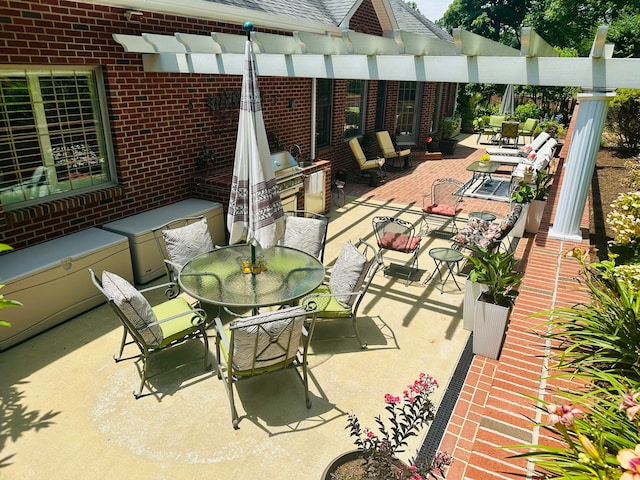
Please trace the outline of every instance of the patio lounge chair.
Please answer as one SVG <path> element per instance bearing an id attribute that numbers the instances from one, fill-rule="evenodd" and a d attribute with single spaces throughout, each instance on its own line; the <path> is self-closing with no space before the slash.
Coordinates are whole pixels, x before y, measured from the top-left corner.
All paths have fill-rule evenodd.
<path id="1" fill-rule="evenodd" d="M 385 164 L 385 158 L 379 158 L 368 160 L 365 155 L 357 138 L 353 138 L 349 141 L 349 145 L 354 156 L 358 164 L 361 173 L 369 176 L 370 181 L 369 182 L 370 186 L 377 186 L 383 177 L 383 168 Z"/>
<path id="2" fill-rule="evenodd" d="M 410 285 L 412 273 L 418 269 L 418 255 L 422 238 L 416 235 L 414 225 L 397 217 L 377 216 L 372 219 L 373 229 L 376 237 L 381 259 L 383 260 L 383 250 L 391 251 L 403 254 L 409 255 L 409 263 L 410 265 L 406 284 Z M 384 268 L 387 273 L 390 265 Z"/>
<path id="3" fill-rule="evenodd" d="M 167 349 L 191 339 L 200 338 L 204 344 L 204 366 L 206 370 L 212 368 L 209 359 L 208 337 L 205 329 L 206 313 L 201 308 L 193 308 L 185 299 L 178 297 L 152 307 L 143 295 L 144 292 L 171 287 L 165 284 L 156 286 L 139 291 L 124 279 L 112 273 L 103 270 L 101 283 L 97 278 L 93 270 L 89 269 L 91 279 L 96 288 L 104 295 L 108 303 L 115 311 L 123 326 L 123 333 L 119 355 L 113 359 L 120 362 L 126 345 L 135 344 L 140 351 L 139 357 L 143 363 L 140 385 L 138 391 L 133 393 L 136 399 L 140 397 L 147 379 L 151 356 L 159 351 Z M 127 342 L 129 336 L 132 340 Z"/>
<path id="4" fill-rule="evenodd" d="M 527 157 L 531 153 L 536 153 L 545 143 L 551 136 L 546 132 L 541 132 L 533 141 L 516 150 L 512 148 L 505 148 L 499 147 L 487 148 L 487 154 L 489 154 L 493 161 L 500 161 L 500 158 L 492 158 L 496 156 L 500 155 L 505 156 Z"/>
<path id="5" fill-rule="evenodd" d="M 218 377 L 224 381 L 230 404 L 234 429 L 239 429 L 239 417 L 235 406 L 233 385 L 240 380 L 281 370 L 292 367 L 302 368 L 302 376 L 297 372 L 303 382 L 306 406 L 311 407 L 308 389 L 307 353 L 315 322 L 315 316 L 301 305 L 234 320 L 226 328 L 218 317 L 214 321 L 216 332 L 216 354 L 218 361 Z M 305 329 L 305 320 L 310 315 L 312 320 Z"/>
<path id="6" fill-rule="evenodd" d="M 327 235 L 328 219 L 325 215 L 320 214 L 303 210 L 294 210 L 285 212 L 286 216 L 285 231 L 282 238 L 278 241 L 278 245 L 295 248 L 306 252 L 316 257 L 322 262 L 323 260 Z"/>
<path id="7" fill-rule="evenodd" d="M 358 308 L 376 273 L 383 264 L 380 256 L 373 246 L 360 239 L 355 245 L 349 241 L 344 244 L 338 258 L 332 268 L 329 280 L 303 299 L 302 303 L 316 310 L 316 319 L 321 320 L 335 319 L 333 320 L 347 319 L 351 320 L 355 336 L 363 349 L 367 347 L 367 343 L 361 339 L 357 323 Z"/>
<path id="8" fill-rule="evenodd" d="M 390 136 L 387 131 L 378 131 L 376 134 L 377 141 L 384 157 L 387 162 L 391 161 L 394 162 L 398 160 L 402 160 L 402 164 L 397 168 L 404 168 L 406 169 L 411 167 L 411 163 L 410 159 L 411 153 L 411 149 L 396 149 Z"/>
<path id="9" fill-rule="evenodd" d="M 428 233 L 430 228 L 429 219 L 439 221 L 438 230 L 444 231 L 447 225 L 451 225 L 452 234 L 458 231 L 456 223 L 457 217 L 461 210 L 460 204 L 463 199 L 463 192 L 464 184 L 456 179 L 450 178 L 439 178 L 432 183 L 430 194 L 423 195 L 422 218 L 425 232 Z"/>
<path id="10" fill-rule="evenodd" d="M 152 230 L 158 248 L 164 260 L 164 265 L 168 282 L 174 283 L 177 290 L 173 292 L 167 292 L 168 298 L 172 298 L 180 292 L 177 283 L 178 273 L 187 262 L 199 255 L 210 251 L 214 249 L 206 218 L 202 217 L 186 217 L 174 220 Z"/>

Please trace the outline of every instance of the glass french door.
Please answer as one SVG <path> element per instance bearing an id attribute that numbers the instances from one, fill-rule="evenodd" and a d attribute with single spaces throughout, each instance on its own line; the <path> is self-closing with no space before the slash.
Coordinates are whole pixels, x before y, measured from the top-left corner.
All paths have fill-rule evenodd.
<path id="1" fill-rule="evenodd" d="M 399 143 L 417 143 L 417 136 L 419 123 L 420 109 L 420 100 L 422 96 L 422 83 L 406 81 L 399 82 L 395 129 L 396 141 Z"/>

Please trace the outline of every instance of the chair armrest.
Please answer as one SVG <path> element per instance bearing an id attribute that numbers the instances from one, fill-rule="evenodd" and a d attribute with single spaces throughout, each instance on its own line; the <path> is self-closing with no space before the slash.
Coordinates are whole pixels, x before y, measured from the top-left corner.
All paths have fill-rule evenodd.
<path id="1" fill-rule="evenodd" d="M 175 282 L 168 282 L 170 283 L 165 283 L 149 287 L 142 289 L 139 290 L 140 293 L 146 293 L 160 289 L 164 288 L 164 289 L 177 287 L 177 283 Z"/>
<path id="2" fill-rule="evenodd" d="M 194 314 L 191 322 L 193 326 L 200 326 L 205 323 L 206 319 L 206 313 L 203 309 L 196 308 L 179 313 L 155 322 L 150 323 L 149 326 L 162 324 L 167 322 L 184 316 L 190 314 Z"/>
<path id="3" fill-rule="evenodd" d="M 220 318 L 216 317 L 214 320 L 214 325 L 219 342 L 222 342 L 226 351 L 229 351 L 230 347 L 230 341 L 223 326 Z"/>

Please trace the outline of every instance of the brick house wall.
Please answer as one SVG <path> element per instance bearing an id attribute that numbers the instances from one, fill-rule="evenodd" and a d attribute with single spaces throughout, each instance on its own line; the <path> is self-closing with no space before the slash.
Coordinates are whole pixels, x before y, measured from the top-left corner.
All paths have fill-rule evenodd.
<path id="1" fill-rule="evenodd" d="M 213 111 L 209 109 L 207 98 L 241 91 L 241 76 L 162 73 L 144 73 L 141 55 L 127 52 L 113 40 L 112 34 L 139 35 L 143 32 L 168 35 L 178 32 L 206 35 L 213 31 L 235 34 L 243 33 L 240 25 L 145 12 L 140 21 L 128 22 L 123 15 L 124 9 L 62 0 L 0 1 L 0 63 L 22 65 L 99 65 L 104 78 L 118 185 L 94 192 L 79 194 L 26 207 L 6 210 L 0 205 L 0 241 L 21 248 L 197 195 L 194 179 L 198 173 L 198 162 L 206 146 L 211 153 L 207 169 L 229 168 L 233 162 L 238 114 L 238 106 L 224 105 Z M 311 109 L 311 79 L 262 77 L 260 81 L 266 129 L 270 139 L 277 137 L 284 146 L 301 145 L 303 159 L 310 155 Z M 336 80 L 332 146 L 317 153 L 317 158 L 330 161 L 334 172 L 341 167 L 353 171 L 358 169 L 343 138 L 343 128 L 345 81 Z M 352 28 L 374 34 L 382 33 L 370 0 L 365 0 L 354 17 Z M 377 82 L 371 81 L 368 90 L 366 128 L 374 129 Z M 388 110 L 393 116 L 397 94 L 388 89 Z M 262 28 L 267 33 L 284 33 Z"/>

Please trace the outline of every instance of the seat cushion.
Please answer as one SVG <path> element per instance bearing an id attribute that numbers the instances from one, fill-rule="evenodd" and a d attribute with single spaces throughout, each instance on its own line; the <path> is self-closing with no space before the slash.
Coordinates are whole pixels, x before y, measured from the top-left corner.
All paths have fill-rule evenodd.
<path id="1" fill-rule="evenodd" d="M 453 217 L 461 210 L 454 207 L 450 205 L 436 204 L 432 204 L 427 206 L 422 209 L 425 213 L 440 215 L 444 216 Z"/>
<path id="2" fill-rule="evenodd" d="M 136 329 L 148 345 L 155 346 L 160 345 L 163 340 L 163 334 L 161 329 L 157 323 L 157 318 L 150 304 L 142 294 L 126 280 L 113 273 L 107 271 L 103 271 L 102 276 L 102 285 L 104 290 L 107 295 Z"/>
<path id="3" fill-rule="evenodd" d="M 294 359 L 298 350 L 302 333 L 302 327 L 307 314 L 302 306 L 297 306 L 236 320 L 230 323 L 230 328 L 233 332 L 233 363 L 234 373 L 249 372 L 253 369 L 263 369 L 286 364 Z"/>
<path id="4" fill-rule="evenodd" d="M 405 234 L 390 232 L 385 232 L 379 242 L 379 247 L 392 250 L 407 252 L 412 252 L 421 241 L 421 237 L 410 237 L 409 235 Z"/>
<path id="5" fill-rule="evenodd" d="M 278 244 L 304 251 L 318 258 L 324 246 L 326 226 L 326 222 L 320 219 L 294 216 L 286 216 L 285 231 Z"/>
<path id="6" fill-rule="evenodd" d="M 159 346 L 166 345 L 177 339 L 179 339 L 199 328 L 196 321 L 202 318 L 192 311 L 192 307 L 184 297 L 177 297 L 152 307 L 154 313 L 159 322 L 159 326 L 162 332 L 163 339 Z M 178 316 L 169 321 L 163 322 L 164 319 L 169 318 L 174 316 Z"/>
<path id="7" fill-rule="evenodd" d="M 367 262 L 366 257 L 348 240 L 343 246 L 330 275 L 329 284 L 331 291 L 336 297 L 337 301 L 344 307 L 349 307 L 350 293 L 354 292 Z"/>
<path id="8" fill-rule="evenodd" d="M 181 267 L 196 256 L 210 251 L 214 248 L 209 231 L 206 219 L 202 219 L 187 226 L 164 230 L 162 233 L 166 246 L 168 256 L 170 261 Z"/>

